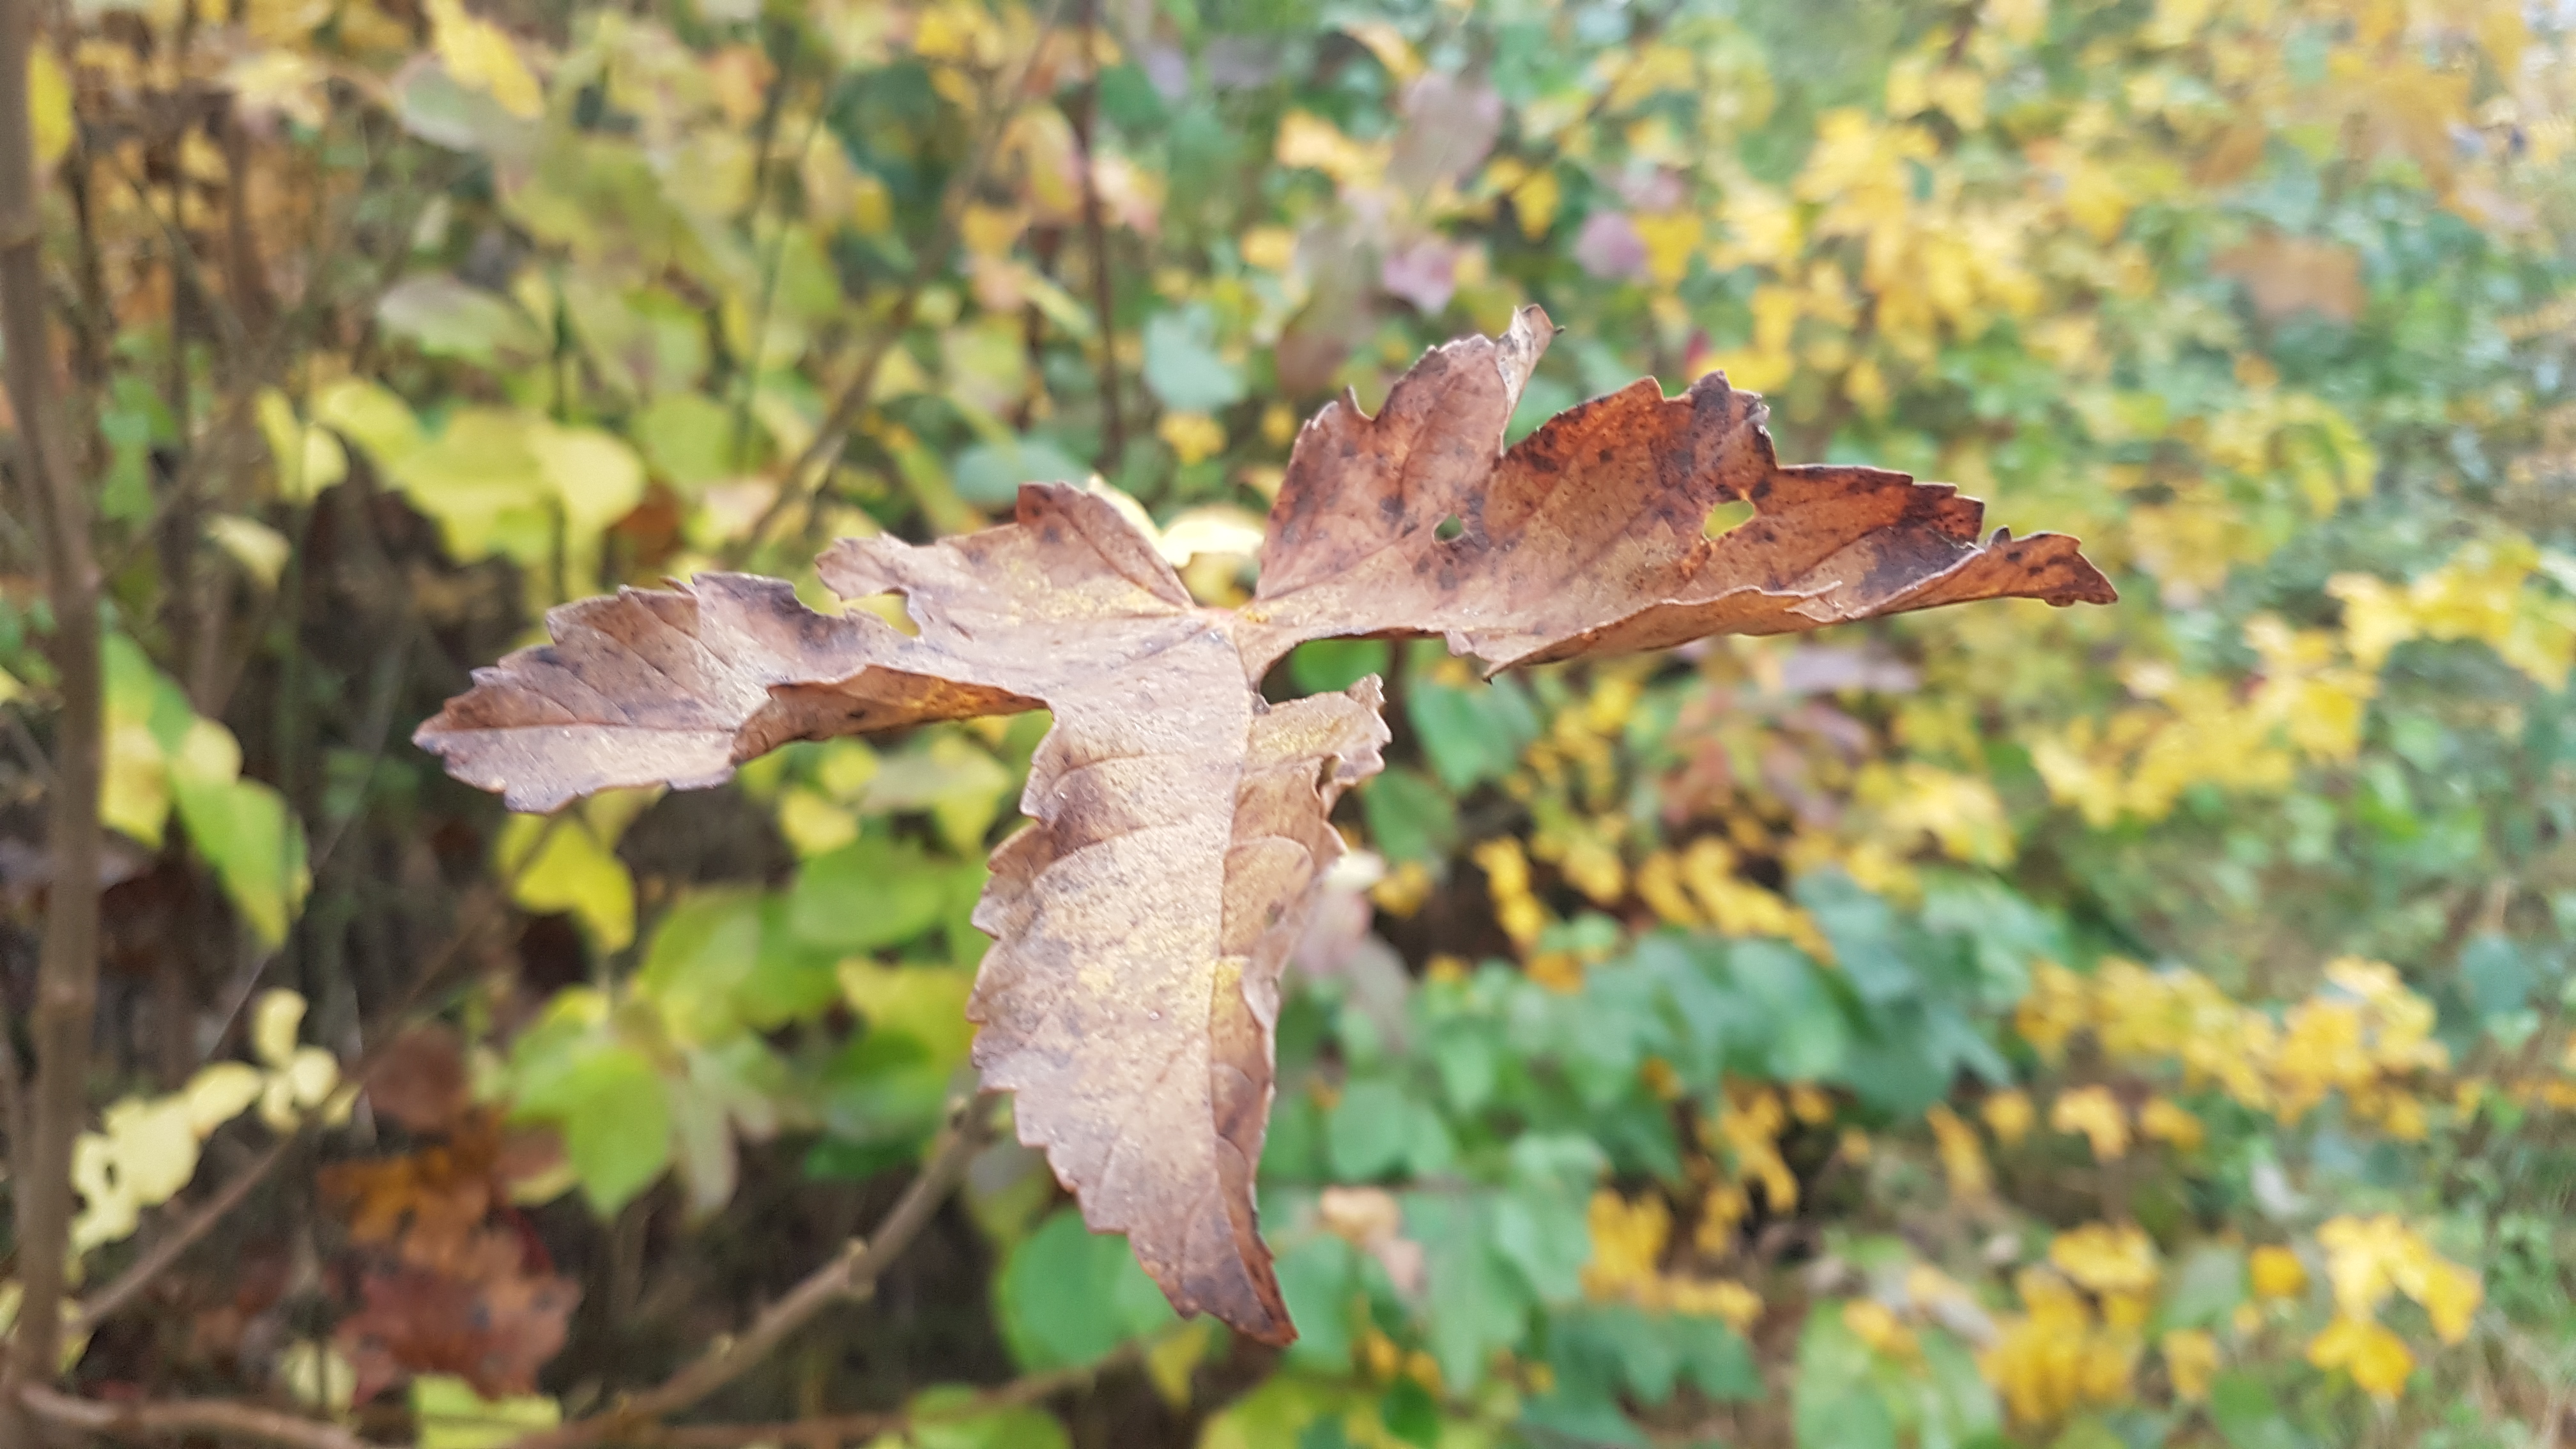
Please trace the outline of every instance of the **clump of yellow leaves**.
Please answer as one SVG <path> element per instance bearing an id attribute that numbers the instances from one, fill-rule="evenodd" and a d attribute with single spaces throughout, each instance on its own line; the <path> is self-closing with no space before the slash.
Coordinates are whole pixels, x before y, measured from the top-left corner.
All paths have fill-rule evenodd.
<path id="1" fill-rule="evenodd" d="M 2140 1345 L 2134 1322 L 2124 1327 L 2099 1318 L 2081 1293 L 2055 1270 L 2031 1267 L 2017 1276 L 2016 1286 L 2025 1311 L 2000 1321 L 1998 1337 L 1978 1358 L 1979 1370 L 1998 1392 L 2015 1424 L 2037 1427 L 2057 1423 L 2081 1407 L 2114 1404 L 2127 1398 Z"/>
<path id="2" fill-rule="evenodd" d="M 2415 639 L 2481 641 L 2506 662 L 2550 690 L 2562 689 L 2576 657 L 2576 601 L 2548 592 L 2542 577 L 2540 551 L 2526 538 L 2470 546 L 2442 566 L 2399 588 L 2369 575 L 2339 574 L 2329 584 L 2329 591 L 2342 602 L 2352 655 L 2366 668 L 2376 669 L 2397 644 Z"/>
<path id="3" fill-rule="evenodd" d="M 2178 969 L 2154 971 L 2115 958 L 2089 977 L 2043 962 L 2016 1016 L 2016 1029 L 2050 1061 L 2061 1057 L 2072 1034 L 2090 1029 L 2110 1059 L 2126 1065 L 2176 1064 L 2188 1088 L 2218 1087 L 2247 1108 L 2269 1112 L 2289 1125 L 2338 1092 L 2353 1115 L 2403 1140 L 2419 1140 L 2426 1131 L 2425 1107 L 2412 1088 L 2422 1076 L 2448 1068 L 2448 1050 L 2431 1038 L 2435 1009 L 2384 963 L 2344 957 L 2326 967 L 2326 989 L 2292 1006 L 2282 1019 L 2235 1001 L 2200 973 Z M 2129 1142 L 2127 1115 L 2106 1088 L 2079 1088 L 2061 1096 L 2050 1117 L 2055 1130 L 2087 1134 L 2098 1158 L 2117 1158 Z M 2159 1099 L 2140 1112 L 2139 1125 L 2148 1135 L 2186 1149 L 2198 1143 L 2200 1126 L 2184 1109 Z"/>
<path id="4" fill-rule="evenodd" d="M 1651 1309 L 1723 1319 L 1740 1332 L 1759 1315 L 1763 1306 L 1758 1295 L 1738 1281 L 1668 1275 L 1661 1268 L 1672 1225 L 1670 1210 L 1660 1198 L 1649 1195 L 1631 1201 L 1610 1190 L 1595 1192 L 1587 1210 L 1587 1224 L 1592 1252 L 1580 1276 L 1586 1295 L 1596 1300 L 1625 1299 Z"/>
<path id="5" fill-rule="evenodd" d="M 2420 1235 L 2391 1214 L 2361 1219 L 2347 1214 L 2321 1225 L 2316 1238 L 2327 1257 L 2327 1276 L 2334 1295 L 2335 1316 L 2308 1346 L 2308 1360 L 2319 1369 L 2346 1371 L 2365 1390 L 2384 1399 L 2400 1393 L 2415 1361 L 2402 1339 L 2378 1321 L 2377 1310 L 2394 1293 L 2401 1293 L 2424 1307 L 2438 1337 L 2448 1345 L 2463 1341 L 2484 1294 L 2479 1275 L 2435 1253 Z"/>
<path id="6" fill-rule="evenodd" d="M 82 1133 L 73 1146 L 72 1177 L 85 1205 L 70 1230 L 75 1254 L 129 1237 L 137 1230 L 141 1211 L 172 1199 L 194 1177 L 203 1141 L 256 1103 L 263 1122 L 277 1132 L 291 1131 L 305 1113 L 321 1110 L 329 1122 L 345 1120 L 355 1092 L 343 1089 L 336 1059 L 323 1048 L 297 1045 L 297 1033 L 307 1005 L 294 991 L 265 992 L 252 1009 L 251 1046 L 259 1064 L 217 1062 L 200 1069 L 182 1090 L 161 1097 L 129 1097 L 106 1108 L 100 1132 Z"/>

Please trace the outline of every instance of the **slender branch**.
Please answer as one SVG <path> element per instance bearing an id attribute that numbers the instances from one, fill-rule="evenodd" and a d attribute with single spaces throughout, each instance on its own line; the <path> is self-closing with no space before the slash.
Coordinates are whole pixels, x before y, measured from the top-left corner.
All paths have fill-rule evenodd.
<path id="1" fill-rule="evenodd" d="M 224 1400 L 176 1400 L 130 1403 L 110 1403 L 75 1396 L 32 1384 L 19 1390 L 18 1401 L 31 1415 L 49 1425 L 86 1434 L 131 1438 L 213 1435 L 258 1441 L 293 1449 L 380 1449 L 377 1445 L 342 1427 L 244 1403 Z"/>
<path id="2" fill-rule="evenodd" d="M 833 1303 L 871 1292 L 878 1278 L 928 1224 L 990 1133 L 990 1101 L 980 1094 L 968 1101 L 871 1238 L 851 1240 L 831 1261 L 809 1275 L 766 1310 L 741 1334 L 720 1342 L 668 1380 L 604 1412 L 559 1428 L 521 1437 L 509 1449 L 568 1449 L 649 1435 L 651 1425 L 698 1402 L 748 1371 Z"/>
<path id="3" fill-rule="evenodd" d="M 1042 21 L 1036 40 L 1001 87 L 966 164 L 950 178 L 943 195 L 935 233 L 922 249 L 897 301 L 873 337 L 817 429 L 814 439 L 785 471 L 780 493 L 730 554 L 732 561 L 748 557 L 765 542 L 772 529 L 798 505 L 807 503 L 825 487 L 847 444 L 849 429 L 873 395 L 874 382 L 884 362 L 910 326 L 924 290 L 950 267 L 968 204 L 998 154 L 1023 94 L 1043 55 L 1061 0 Z"/>
<path id="4" fill-rule="evenodd" d="M 59 703 L 48 841 L 50 876 L 33 1021 L 34 1083 L 26 1105 L 28 1133 L 12 1142 L 16 1244 L 23 1297 L 9 1363 L 0 1373 L 0 1449 L 30 1449 L 39 1436 L 15 1391 L 53 1377 L 60 1355 L 72 1192 L 69 1157 L 82 1117 L 95 1010 L 100 898 L 102 699 L 99 578 L 91 544 L 89 508 L 74 468 L 57 389 L 41 255 L 43 229 L 33 151 L 28 71 L 38 8 L 27 0 L 0 2 L 0 347 L 5 347 L 5 382 L 16 423 L 19 479 L 40 525 L 53 620 L 52 647 Z"/>
<path id="5" fill-rule="evenodd" d="M 1097 319 L 1099 348 L 1098 381 L 1103 417 L 1103 436 L 1096 465 L 1104 475 L 1113 473 L 1122 459 L 1125 440 L 1115 339 L 1113 272 L 1097 176 L 1097 100 L 1099 83 L 1096 44 L 1097 0 L 1080 0 L 1078 24 L 1086 74 L 1067 116 L 1080 153 L 1082 172 L 1082 219 L 1086 246 L 1090 254 L 1092 300 Z"/>
<path id="6" fill-rule="evenodd" d="M 924 1410 L 898 1410 L 811 1417 L 799 1420 L 764 1423 L 681 1425 L 641 1437 L 647 1442 L 679 1449 L 732 1449 L 764 1443 L 818 1446 L 869 1440 L 917 1426 L 964 1420 L 1040 1402 L 1064 1390 L 1085 1385 L 1105 1372 L 1139 1361 L 1167 1335 L 1132 1341 L 1097 1362 L 1023 1376 L 959 1401 Z"/>
<path id="7" fill-rule="evenodd" d="M 11 1154 L 19 1152 L 28 1132 L 22 1071 L 7 1022 L 0 1022 L 0 1129 L 7 1132 Z"/>

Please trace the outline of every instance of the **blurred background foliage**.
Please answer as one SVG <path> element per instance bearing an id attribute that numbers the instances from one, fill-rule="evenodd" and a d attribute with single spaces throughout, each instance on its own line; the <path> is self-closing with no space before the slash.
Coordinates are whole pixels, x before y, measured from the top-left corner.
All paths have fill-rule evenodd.
<path id="1" fill-rule="evenodd" d="M 2006 604 L 1479 683 L 1435 645 L 1306 645 L 1275 695 L 1388 676 L 1395 762 L 1344 809 L 1357 843 L 1292 974 L 1262 1204 L 1302 1340 L 1278 1354 L 1175 1320 L 1114 1239 L 1090 1238 L 1032 1153 L 996 1145 L 868 1303 L 841 1308 L 703 1411 L 753 1421 L 888 1411 L 852 1441 L 926 1449 L 1127 1446 L 2515 1446 L 2565 1443 L 2576 1376 L 2576 837 L 2576 88 L 2559 11 L 2496 0 L 1433 0 L 1377 6 L 1293 0 L 687 0 L 603 8 L 534 0 L 72 0 L 52 17 L 35 84 L 51 264 L 113 596 L 107 820 L 116 830 L 96 1129 L 80 1145 L 80 1245 L 94 1286 L 270 1152 L 291 1160 L 132 1311 L 93 1325 L 75 1374 L 87 1394 L 232 1393 L 460 1449 L 613 1402 L 735 1326 L 883 1211 L 965 1082 L 972 906 L 1042 721 L 992 722 L 782 750 L 715 792 L 598 797 L 550 819 L 509 818 L 404 744 L 411 726 L 568 597 L 720 567 L 797 579 L 830 537 L 974 528 L 1030 480 L 1098 475 L 1142 504 L 1202 598 L 1234 600 L 1299 420 L 1343 388 L 1371 408 L 1421 348 L 1543 302 L 1562 328 L 1515 426 L 1648 373 L 1674 391 L 1710 368 L 1769 395 L 1782 453 L 1955 479 L 2005 525 L 2077 532 L 2125 594 L 2108 610 Z M 0 593 L 0 849 L 11 1016 L 24 1011 L 39 907 L 49 681 L 33 538 L 12 523 Z"/>

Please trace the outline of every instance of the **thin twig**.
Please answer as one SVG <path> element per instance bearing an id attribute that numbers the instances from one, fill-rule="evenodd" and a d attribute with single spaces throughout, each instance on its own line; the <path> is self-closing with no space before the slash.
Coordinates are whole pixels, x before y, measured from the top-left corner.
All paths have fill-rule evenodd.
<path id="1" fill-rule="evenodd" d="M 21 1070 L 8 1024 L 0 1021 L 0 1130 L 7 1131 L 12 1157 L 20 1151 L 27 1133 Z"/>
<path id="2" fill-rule="evenodd" d="M 1029 81 L 1045 51 L 1061 5 L 1059 0 L 1048 9 L 1030 49 L 996 93 L 996 100 L 966 164 L 950 180 L 944 192 L 937 227 L 920 254 L 896 302 L 831 405 L 811 442 L 784 472 L 780 493 L 729 555 L 736 562 L 756 552 L 772 530 L 794 507 L 808 503 L 825 488 L 846 446 L 849 429 L 873 395 L 874 382 L 884 362 L 910 326 L 925 288 L 947 271 L 961 232 L 966 206 L 997 155 Z"/>
<path id="3" fill-rule="evenodd" d="M 990 1101 L 980 1094 L 967 1102 L 870 1239 L 854 1239 L 828 1263 L 813 1272 L 767 1309 L 743 1333 L 723 1341 L 657 1387 L 642 1392 L 601 1413 L 555 1429 L 530 1434 L 514 1442 L 508 1449 L 574 1449 L 608 1441 L 647 1436 L 651 1425 L 694 1404 L 746 1373 L 831 1304 L 871 1292 L 878 1278 L 928 1224 L 990 1134 Z"/>
<path id="4" fill-rule="evenodd" d="M 171 1400 L 129 1403 L 110 1403 L 75 1396 L 37 1385 L 21 1388 L 18 1401 L 35 1417 L 53 1426 L 88 1434 L 132 1438 L 214 1435 L 258 1441 L 293 1449 L 380 1449 L 373 1442 L 339 1426 L 233 1400 Z"/>
<path id="5" fill-rule="evenodd" d="M 764 1423 L 680 1425 L 639 1437 L 675 1449 L 732 1449 L 762 1443 L 797 1444 L 819 1449 L 820 1445 L 864 1441 L 917 1426 L 964 1420 L 1040 1402 L 1064 1390 L 1085 1385 L 1104 1373 L 1141 1360 L 1165 1335 L 1130 1342 L 1094 1363 L 1027 1375 L 960 1400 L 924 1410 L 907 1409 L 811 1417 L 799 1420 Z"/>

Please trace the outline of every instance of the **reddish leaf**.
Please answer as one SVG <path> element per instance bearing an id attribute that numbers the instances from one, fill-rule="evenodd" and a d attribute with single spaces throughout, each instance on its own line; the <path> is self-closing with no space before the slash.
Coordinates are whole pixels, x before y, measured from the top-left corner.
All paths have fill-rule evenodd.
<path id="1" fill-rule="evenodd" d="M 561 1349 L 580 1290 L 566 1278 L 524 1271 L 517 1234 L 500 1229 L 477 1236 L 459 1274 L 445 1274 L 407 1265 L 369 1272 L 360 1284 L 365 1307 L 336 1325 L 334 1340 L 357 1373 L 356 1398 L 362 1402 L 406 1375 L 427 1371 L 464 1376 L 484 1398 L 534 1393 L 536 1372 Z"/>
<path id="2" fill-rule="evenodd" d="M 409 1029 L 386 1046 L 383 1060 L 369 1070 L 365 1092 L 374 1109 L 414 1132 L 442 1132 L 455 1125 L 471 1103 L 460 1041 L 451 1029 L 435 1024 Z"/>
<path id="3" fill-rule="evenodd" d="M 1055 715 L 1022 801 L 1035 824 L 1001 845 L 977 923 L 996 937 L 968 1009 L 983 1026 L 974 1055 L 989 1085 L 1016 1090 L 1019 1135 L 1044 1150 L 1096 1229 L 1121 1230 L 1174 1302 L 1276 1343 L 1293 1336 L 1254 1221 L 1252 1181 L 1268 1110 L 1278 972 L 1340 842 L 1326 817 L 1340 791 L 1377 770 L 1385 734 L 1376 682 L 1286 705 L 1265 704 L 1255 686 L 1286 650 L 1315 637 L 1440 635 L 1495 667 L 1663 646 L 1717 632 L 1770 633 L 1984 597 L 2109 602 L 2112 589 L 2063 536 L 1976 543 L 1981 509 L 1948 487 L 1868 468 L 1778 466 L 1756 400 L 1713 377 L 1669 401 L 1649 381 L 1565 413 L 1507 453 L 1503 431 L 1550 332 L 1531 308 L 1499 339 L 1471 338 L 1428 353 L 1371 419 L 1346 402 L 1329 407 L 1301 434 L 1263 552 L 1259 593 L 1241 612 L 1198 607 L 1152 546 L 1104 499 L 1062 484 L 1024 487 L 1012 524 L 920 547 L 885 538 L 840 542 L 821 559 L 822 579 L 845 599 L 900 591 L 920 634 L 910 638 L 869 614 L 816 615 L 776 582 L 714 574 L 677 593 L 627 593 L 554 611 L 555 646 L 513 654 L 415 736 L 461 777 L 537 809 L 610 785 L 706 785 L 779 742 L 1043 705 Z M 1740 500 L 1754 516 L 1715 540 L 1703 536 L 1712 509 Z"/>

